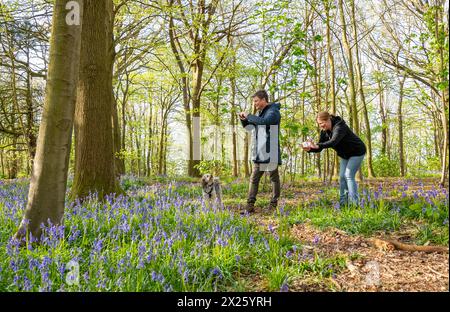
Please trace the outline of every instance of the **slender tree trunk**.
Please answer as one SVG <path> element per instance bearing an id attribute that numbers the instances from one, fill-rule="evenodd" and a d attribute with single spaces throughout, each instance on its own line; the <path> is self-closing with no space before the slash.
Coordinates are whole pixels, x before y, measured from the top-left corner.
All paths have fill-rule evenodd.
<path id="1" fill-rule="evenodd" d="M 29 152 L 30 162 L 32 164 L 36 153 L 37 139 L 33 130 L 34 124 L 33 101 L 32 79 L 29 61 L 29 53 L 27 53 L 27 92 L 26 96 L 27 110 L 27 139 L 29 148 Z"/>
<path id="2" fill-rule="evenodd" d="M 119 122 L 118 109 L 118 102 L 113 90 L 111 96 L 112 102 L 112 123 L 113 131 L 114 151 L 114 155 L 115 173 L 118 178 L 125 173 L 125 169 L 124 158 L 120 154 L 122 148 L 121 135 L 121 131 Z M 114 63 L 116 59 L 116 53 L 115 48 L 116 44 L 115 41 L 114 34 L 112 31 L 111 36 L 112 36 L 111 45 L 109 51 L 109 64 L 111 73 L 114 73 Z M 112 17 L 110 21 L 110 25 L 111 29 L 114 29 L 114 24 L 116 17 L 116 12 L 113 7 Z"/>
<path id="3" fill-rule="evenodd" d="M 113 5 L 112 0 L 84 0 L 84 22 L 82 34 L 80 66 L 80 72 L 75 119 L 75 140 L 76 144 L 75 153 L 76 168 L 72 192 L 73 197 L 83 198 L 92 193 L 97 193 L 100 199 L 108 194 L 119 192 L 115 174 L 112 123 L 112 69 L 108 61 L 112 38 L 111 22 Z"/>
<path id="4" fill-rule="evenodd" d="M 13 137 L 13 141 L 12 143 L 13 149 L 11 152 L 9 170 L 8 178 L 11 179 L 16 179 L 19 169 L 19 164 L 17 154 L 17 137 L 15 136 Z"/>
<path id="5" fill-rule="evenodd" d="M 384 104 L 384 92 L 381 79 L 378 81 L 379 99 L 379 114 L 380 112 L 382 130 L 381 135 L 381 153 L 382 155 L 386 155 L 387 149 L 388 131 L 387 118 L 385 109 Z"/>
<path id="6" fill-rule="evenodd" d="M 336 86 L 335 79 L 336 81 L 335 74 L 336 70 L 335 69 L 335 64 L 334 57 L 332 51 L 331 29 L 330 24 L 331 15 L 330 17 L 331 1 L 326 1 L 325 10 L 326 8 L 326 26 L 327 48 L 327 54 L 330 70 L 330 82 L 331 114 L 336 116 Z M 332 174 L 332 178 L 337 179 L 338 175 L 338 159 L 336 154 L 334 152 L 333 156 L 333 160 L 332 171 L 329 173 Z"/>
<path id="7" fill-rule="evenodd" d="M 196 60 L 191 67 L 192 75 L 192 106 L 193 110 L 192 115 L 193 118 L 200 118 L 200 112 L 201 94 L 200 92 L 203 74 L 203 62 L 200 55 L 198 60 Z M 200 159 L 190 159 L 191 175 L 194 177 L 200 177 L 200 172 L 196 165 L 200 164 Z M 191 147 L 194 148 L 194 146 Z"/>
<path id="8" fill-rule="evenodd" d="M 1 171 L 0 170 L 0 175 L 3 179 L 5 177 L 5 173 L 4 158 L 4 154 L 2 149 L 0 149 L 0 165 Z"/>
<path id="9" fill-rule="evenodd" d="M 118 177 L 123 174 L 125 174 L 125 168 L 124 159 L 120 154 L 122 148 L 120 128 L 118 116 L 117 103 L 113 95 L 112 108 L 112 121 L 113 131 L 114 149 L 116 174 Z"/>
<path id="10" fill-rule="evenodd" d="M 305 176 L 306 170 L 306 160 L 307 154 L 302 148 L 301 172 L 301 176 Z M 303 95 L 301 98 L 302 122 L 302 126 L 303 124 L 305 127 L 306 122 L 305 109 L 305 98 Z M 302 90 L 302 94 L 305 94 L 307 77 L 306 75 L 304 81 L 303 79 Z M 305 142 L 307 139 L 305 132 L 302 131 L 302 142 Z"/>
<path id="11" fill-rule="evenodd" d="M 165 139 L 164 146 L 164 159 L 163 166 L 164 166 L 163 170 L 163 174 L 166 175 L 167 175 L 167 160 L 168 142 L 168 123 L 166 120 L 165 124 L 164 129 L 165 136 L 164 134 Z"/>
<path id="12" fill-rule="evenodd" d="M 250 136 L 248 132 L 246 130 L 244 138 L 244 171 L 245 177 L 249 177 L 250 176 L 249 157 L 249 146 Z"/>
<path id="13" fill-rule="evenodd" d="M 398 123 L 399 149 L 400 171 L 401 176 L 404 177 L 406 173 L 406 165 L 404 149 L 403 130 L 403 115 L 402 110 L 404 85 L 406 77 L 404 76 L 400 79 L 399 84 L 399 99 L 397 113 Z"/>
<path id="14" fill-rule="evenodd" d="M 321 99 L 320 92 L 320 83 L 319 79 L 320 73 L 316 72 L 314 73 L 313 82 L 314 89 L 316 108 L 316 112 L 319 113 L 322 109 Z M 316 164 L 317 175 L 319 179 L 320 179 L 322 175 L 321 164 L 321 155 L 322 154 L 319 153 L 315 154 Z M 318 66 L 317 57 L 317 44 L 315 40 L 314 42 L 312 52 L 312 58 L 313 60 L 314 68 L 318 69 L 321 66 Z M 317 132 L 320 133 L 320 129 L 317 125 Z"/>
<path id="15" fill-rule="evenodd" d="M 126 136 L 126 131 L 127 121 L 126 117 L 127 113 L 126 106 L 128 98 L 129 80 L 129 74 L 130 73 L 126 72 L 125 77 L 125 89 L 123 90 L 121 108 L 122 129 L 121 133 L 122 137 L 121 142 L 122 146 L 121 148 L 122 150 L 126 150 L 126 142 L 125 144 Z"/>
<path id="16" fill-rule="evenodd" d="M 444 30 L 445 29 L 447 48 L 446 53 L 444 50 L 445 41 L 441 39 L 438 45 L 439 65 L 439 82 L 443 84 L 444 86 L 440 93 L 441 105 L 441 114 L 444 136 L 443 141 L 444 141 L 442 154 L 441 176 L 440 183 L 443 187 L 448 176 L 449 154 L 449 141 L 450 143 L 449 134 L 449 95 L 448 72 L 448 24 L 445 26 L 443 15 L 443 10 L 437 8 L 434 10 L 435 16 L 435 37 L 436 39 L 441 37 L 439 29 L 443 23 Z M 443 1 L 440 1 L 440 7 L 444 8 Z M 447 53 L 447 60 L 444 54 Z M 447 24 L 448 22 L 448 14 L 447 16 Z"/>
<path id="17" fill-rule="evenodd" d="M 233 75 L 231 78 L 230 76 L 231 94 L 231 107 L 230 114 L 231 114 L 230 118 L 232 130 L 232 154 L 233 160 L 232 158 L 233 166 L 233 175 L 234 177 L 238 177 L 238 173 L 239 171 L 238 167 L 237 152 L 237 132 L 236 134 L 237 128 L 237 118 L 236 114 L 237 114 L 235 107 L 236 107 L 236 83 L 235 78 Z M 235 62 L 235 59 L 232 60 Z"/>
<path id="18" fill-rule="evenodd" d="M 372 161 L 372 157 L 373 153 L 372 150 L 371 135 L 371 131 L 366 102 L 363 84 L 363 81 L 360 58 L 359 55 L 359 45 L 357 29 L 357 24 L 355 14 L 355 6 L 354 1 L 351 1 L 351 16 L 353 28 L 353 35 L 355 42 L 354 46 L 355 50 L 356 64 L 356 76 L 358 80 L 359 93 L 363 110 L 364 123 L 366 136 L 367 152 L 367 159 L 368 177 L 371 178 L 375 177 Z"/>
<path id="19" fill-rule="evenodd" d="M 165 136 L 165 132 L 166 114 L 165 115 L 163 108 L 161 111 L 161 120 L 162 124 L 160 136 L 159 148 L 160 156 L 159 154 L 158 174 L 161 175 L 163 174 L 164 170 L 164 163 L 163 165 L 164 159 L 164 154 L 165 146 L 164 148 Z"/>
<path id="20" fill-rule="evenodd" d="M 136 148 L 136 152 L 137 158 L 136 156 L 137 168 L 137 176 L 140 177 L 141 175 L 141 152 L 140 135 L 141 131 L 138 120 L 138 116 L 136 113 L 135 106 L 132 106 L 132 111 L 135 128 L 134 132 L 133 130 L 132 141 L 134 140 Z"/>
<path id="21" fill-rule="evenodd" d="M 56 0 L 54 8 L 51 40 L 50 45 L 50 61 L 48 71 L 45 102 L 39 133 L 36 153 L 28 196 L 27 206 L 18 231 L 14 237 L 23 238 L 27 233 L 31 233 L 34 237 L 40 237 L 42 232 L 40 225 L 49 221 L 53 224 L 62 224 L 63 218 L 65 197 L 74 113 L 79 64 L 81 29 L 83 6 L 83 0 L 76 1 L 80 5 L 79 16 L 74 7 L 71 12 L 65 9 L 67 1 L 63 0 Z M 68 25 L 65 18 L 69 14 L 74 14 L 75 20 L 79 17 L 79 25 Z"/>
<path id="22" fill-rule="evenodd" d="M 151 161 L 152 163 L 153 153 L 153 132 L 154 134 L 152 121 L 153 115 L 153 110 L 152 108 L 153 106 L 151 102 L 151 100 L 149 97 L 149 107 L 150 105 L 149 114 L 149 121 L 148 125 L 149 129 L 148 148 L 147 163 L 148 170 L 148 173 L 149 177 L 152 173 L 151 170 L 152 166 Z"/>
<path id="23" fill-rule="evenodd" d="M 351 114 L 353 122 L 354 132 L 355 130 L 356 135 L 359 135 L 359 125 L 357 112 L 357 108 L 354 72 L 353 65 L 354 67 L 353 57 L 353 53 L 350 45 L 348 40 L 347 29 L 343 5 L 343 0 L 338 1 L 340 11 L 340 15 L 342 27 L 342 33 L 344 46 L 347 54 L 348 63 L 348 67 L 349 83 L 348 83 L 350 94 L 350 98 Z M 351 6 L 355 6 L 353 0 L 351 0 Z"/>
<path id="24" fill-rule="evenodd" d="M 439 136 L 438 123 L 436 115 L 433 113 L 432 112 L 431 117 L 433 121 L 433 130 L 434 148 L 434 157 L 435 157 L 439 158 L 442 162 L 441 158 L 439 144 Z"/>

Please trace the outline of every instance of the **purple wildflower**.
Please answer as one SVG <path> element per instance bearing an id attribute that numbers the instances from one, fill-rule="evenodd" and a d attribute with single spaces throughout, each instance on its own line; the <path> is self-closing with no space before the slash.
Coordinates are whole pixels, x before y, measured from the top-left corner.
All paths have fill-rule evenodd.
<path id="1" fill-rule="evenodd" d="M 103 248 L 103 239 L 96 239 L 94 242 L 93 246 L 93 250 L 92 250 L 94 254 L 99 253 L 100 253 L 102 248 Z"/>
<path id="2" fill-rule="evenodd" d="M 24 280 L 23 289 L 25 291 L 30 291 L 32 287 L 31 285 L 31 281 L 26 277 L 28 276 L 24 276 Z"/>
<path id="3" fill-rule="evenodd" d="M 320 240 L 320 236 L 318 235 L 316 235 L 313 240 L 314 245 L 315 244 L 318 244 Z"/>
<path id="4" fill-rule="evenodd" d="M 280 290 L 280 292 L 288 292 L 289 290 L 289 288 L 286 282 L 284 282 L 281 287 Z"/>
<path id="5" fill-rule="evenodd" d="M 220 237 L 217 241 L 217 242 L 220 246 L 224 247 L 228 245 L 228 241 L 221 238 Z"/>
<path id="6" fill-rule="evenodd" d="M 215 267 L 211 272 L 213 276 L 217 276 L 218 278 L 222 278 L 223 276 L 221 270 L 219 268 Z"/>

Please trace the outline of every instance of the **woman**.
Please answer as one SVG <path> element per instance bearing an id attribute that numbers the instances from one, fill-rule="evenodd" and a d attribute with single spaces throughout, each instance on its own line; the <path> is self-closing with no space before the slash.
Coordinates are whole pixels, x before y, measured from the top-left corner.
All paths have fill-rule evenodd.
<path id="1" fill-rule="evenodd" d="M 332 115 L 327 112 L 320 112 L 317 117 L 317 122 L 321 130 L 319 142 L 316 144 L 312 142 L 308 144 L 303 144 L 303 149 L 308 152 L 312 152 L 317 153 L 326 148 L 333 148 L 337 153 L 340 158 L 340 206 L 345 205 L 349 203 L 354 204 L 358 204 L 358 191 L 355 176 L 361 165 L 366 152 L 366 147 L 362 140 L 356 135 L 352 131 L 341 117 Z"/>

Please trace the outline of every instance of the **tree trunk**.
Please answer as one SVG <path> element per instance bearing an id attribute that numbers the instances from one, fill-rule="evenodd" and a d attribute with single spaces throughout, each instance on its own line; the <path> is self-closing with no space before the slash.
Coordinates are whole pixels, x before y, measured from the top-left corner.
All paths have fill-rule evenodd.
<path id="1" fill-rule="evenodd" d="M 319 113 L 322 109 L 321 99 L 320 92 L 320 81 L 319 79 L 320 73 L 316 72 L 315 71 L 313 79 L 313 83 L 315 98 L 316 108 L 316 112 Z M 315 153 L 317 175 L 319 179 L 320 179 L 322 175 L 321 164 L 321 154 L 319 153 Z M 317 57 L 317 43 L 318 42 L 314 41 L 312 53 L 314 68 L 318 69 L 321 66 L 318 66 Z M 317 125 L 317 131 L 319 135 L 320 133 L 320 129 Z"/>
<path id="2" fill-rule="evenodd" d="M 85 0 L 84 11 L 84 22 L 81 43 L 80 71 L 75 118 L 75 173 L 72 191 L 72 197 L 86 198 L 90 193 L 96 193 L 100 199 L 111 193 L 119 192 L 115 174 L 112 123 L 112 69 L 108 61 L 112 38 L 111 18 L 113 5 L 112 0 Z"/>
<path id="3" fill-rule="evenodd" d="M 444 140 L 442 155 L 441 175 L 440 182 L 441 186 L 444 186 L 448 173 L 449 151 L 449 112 L 449 93 L 448 74 L 448 14 L 447 17 L 447 26 L 443 21 L 443 10 L 438 10 L 437 7 L 434 11 L 435 15 L 435 38 L 446 38 L 447 50 L 444 52 L 445 40 L 439 39 L 438 49 L 439 61 L 439 81 L 444 87 L 439 94 L 441 101 L 441 115 L 444 135 L 443 142 Z M 441 36 L 440 28 L 443 23 L 443 29 L 447 29 L 447 31 L 444 31 L 445 35 Z M 443 8 L 443 1 L 441 1 L 441 8 Z M 444 56 L 446 52 L 447 57 Z"/>
<path id="4" fill-rule="evenodd" d="M 54 8 L 52 31 L 50 46 L 50 61 L 48 71 L 45 103 L 38 137 L 37 148 L 28 197 L 28 201 L 24 216 L 15 238 L 23 238 L 27 233 L 31 233 L 34 237 L 40 237 L 42 233 L 40 225 L 49 221 L 53 224 L 61 224 L 63 220 L 64 206 L 71 141 L 75 105 L 77 81 L 79 70 L 80 42 L 83 4 L 83 0 L 77 0 L 80 7 L 78 25 L 68 25 L 65 18 L 69 13 L 77 17 L 76 7 L 69 11 L 65 8 L 67 1 L 63 0 L 56 0 Z"/>
<path id="5" fill-rule="evenodd" d="M 379 96 L 379 111 L 381 119 L 381 125 L 382 129 L 381 136 L 381 153 L 382 155 L 386 155 L 387 149 L 387 138 L 388 134 L 387 131 L 388 131 L 386 112 L 384 106 L 384 91 L 382 85 L 381 78 L 378 82 Z"/>
<path id="6" fill-rule="evenodd" d="M 249 177 L 250 176 L 249 159 L 249 146 L 250 136 L 248 132 L 246 130 L 244 138 L 244 171 L 245 177 Z"/>
<path id="7" fill-rule="evenodd" d="M 200 111 L 201 95 L 200 91 L 201 87 L 203 72 L 203 62 L 200 58 L 202 57 L 200 55 L 198 60 L 196 60 L 191 67 L 192 73 L 192 106 L 193 110 L 192 115 L 193 118 L 200 118 Z M 194 159 L 194 156 L 190 161 L 191 172 L 191 176 L 196 177 L 200 177 L 200 173 L 199 169 L 194 166 L 200 164 L 200 159 Z M 198 146 L 193 144 L 192 148 L 195 149 Z M 196 139 L 200 140 L 200 133 L 198 133 L 198 138 Z M 195 131 L 193 134 L 196 135 Z M 193 151 L 193 157 L 194 155 L 194 150 Z"/>
<path id="8" fill-rule="evenodd" d="M 354 70 L 353 67 L 354 66 L 353 59 L 353 53 L 348 40 L 347 32 L 347 28 L 344 11 L 343 4 L 343 0 L 339 0 L 338 3 L 339 3 L 340 15 L 342 26 L 342 33 L 344 46 L 347 54 L 348 63 L 348 67 L 349 83 L 348 83 L 350 94 L 350 98 L 351 114 L 352 124 L 356 135 L 359 135 L 359 125 L 357 113 L 356 93 L 355 86 Z M 354 6 L 353 0 L 352 0 L 350 5 Z"/>
<path id="9" fill-rule="evenodd" d="M 124 158 L 120 155 L 121 149 L 122 151 L 121 137 L 119 121 L 118 117 L 117 102 L 114 98 L 114 96 L 113 95 L 112 106 L 112 119 L 113 135 L 114 145 L 115 167 L 115 171 L 118 178 L 121 175 L 125 174 L 125 167 Z"/>
<path id="10" fill-rule="evenodd" d="M 153 107 L 151 102 L 151 98 L 149 96 L 149 120 L 148 125 L 149 129 L 148 146 L 147 165 L 147 169 L 149 177 L 152 173 L 151 167 L 152 168 L 151 164 L 153 156 L 153 132 L 154 134 L 152 121 L 153 117 Z"/>
<path id="11" fill-rule="evenodd" d="M 237 150 L 237 132 L 236 134 L 237 128 L 236 130 L 237 124 L 237 118 L 236 114 L 237 114 L 235 107 L 236 103 L 235 104 L 236 98 L 236 81 L 234 76 L 232 76 L 231 78 L 230 76 L 231 94 L 231 108 L 230 112 L 231 116 L 230 116 L 232 131 L 232 147 L 233 175 L 234 177 L 238 177 L 239 167 L 238 169 Z M 232 60 L 235 61 L 235 59 Z"/>
<path id="12" fill-rule="evenodd" d="M 372 153 L 371 134 L 370 124 L 369 120 L 363 84 L 361 65 L 359 54 L 359 46 L 357 30 L 357 24 L 355 14 L 355 8 L 354 1 L 351 1 L 352 8 L 351 9 L 351 16 L 353 28 L 353 36 L 355 41 L 354 48 L 355 46 L 356 68 L 356 75 L 358 80 L 359 92 L 361 102 L 363 109 L 363 113 L 365 129 L 366 134 L 367 154 L 367 159 L 368 177 L 371 178 L 375 177 L 372 163 L 372 159 L 373 151 Z"/>
<path id="13" fill-rule="evenodd" d="M 33 131 L 34 123 L 33 104 L 32 81 L 30 66 L 29 61 L 29 53 L 27 53 L 27 92 L 26 96 L 27 110 L 27 140 L 29 148 L 29 152 L 30 162 L 32 165 L 36 152 L 37 139 Z"/>
<path id="14" fill-rule="evenodd" d="M 400 176 L 404 177 L 406 173 L 406 166 L 404 149 L 403 130 L 403 115 L 402 110 L 404 85 L 406 77 L 404 76 L 400 79 L 399 84 L 399 99 L 397 113 L 398 122 L 399 150 L 400 172 Z"/>
<path id="15" fill-rule="evenodd" d="M 166 120 L 167 116 L 163 109 L 161 109 L 161 121 L 162 123 L 160 135 L 159 150 L 159 155 L 158 174 L 162 175 L 164 171 L 164 153 L 165 149 L 164 145 L 165 141 L 165 128 Z"/>
<path id="16" fill-rule="evenodd" d="M 331 29 L 330 26 L 330 18 L 331 2 L 327 1 L 325 6 L 326 12 L 326 26 L 327 48 L 327 52 L 328 60 L 330 68 L 330 84 L 331 106 L 331 114 L 336 116 L 336 96 L 335 71 L 336 73 L 335 66 L 334 57 L 332 51 Z M 333 178 L 337 179 L 338 175 L 338 159 L 336 154 L 333 154 L 333 159 L 332 172 L 330 172 Z"/>

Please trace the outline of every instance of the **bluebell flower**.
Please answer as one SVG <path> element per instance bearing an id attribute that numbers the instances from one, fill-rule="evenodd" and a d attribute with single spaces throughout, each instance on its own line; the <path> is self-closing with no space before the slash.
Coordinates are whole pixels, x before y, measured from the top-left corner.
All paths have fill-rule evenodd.
<path id="1" fill-rule="evenodd" d="M 211 272 L 213 276 L 217 276 L 218 278 L 222 278 L 223 276 L 221 270 L 218 268 L 216 267 L 212 269 Z"/>
<path id="2" fill-rule="evenodd" d="M 89 278 L 89 274 L 90 273 L 86 272 L 83 274 L 83 278 L 87 284 L 88 280 L 89 282 L 90 276 Z"/>
<path id="3" fill-rule="evenodd" d="M 313 243 L 316 244 L 318 244 L 320 240 L 320 236 L 319 235 L 315 235 L 314 240 L 313 238 Z"/>
<path id="4" fill-rule="evenodd" d="M 52 259 L 46 256 L 44 256 L 42 261 L 40 265 L 39 264 L 39 268 L 41 271 L 47 269 L 50 265 L 52 263 Z"/>
<path id="5" fill-rule="evenodd" d="M 224 247 L 228 245 L 228 241 L 224 240 L 221 238 L 220 237 L 217 241 L 217 242 L 220 246 Z"/>
<path id="6" fill-rule="evenodd" d="M 106 284 L 105 280 L 101 278 L 100 280 L 99 278 L 97 285 L 95 286 L 99 289 L 104 289 L 106 288 Z"/>
<path id="7" fill-rule="evenodd" d="M 286 282 L 284 283 L 283 283 L 280 289 L 280 292 L 288 292 L 289 290 L 289 288 Z"/>
<path id="8" fill-rule="evenodd" d="M 23 290 L 26 291 L 30 291 L 32 287 L 31 282 L 26 275 L 25 277 L 24 275 Z"/>
<path id="9" fill-rule="evenodd" d="M 14 285 L 18 287 L 19 287 L 19 277 L 17 274 L 14 276 L 13 283 Z"/>
<path id="10" fill-rule="evenodd" d="M 97 239 L 94 241 L 93 248 L 93 252 L 96 253 L 100 253 L 102 248 L 103 248 L 103 239 Z"/>
<path id="11" fill-rule="evenodd" d="M 57 267 L 62 279 L 64 278 L 65 270 L 65 264 L 63 263 L 59 263 L 57 266 Z"/>

